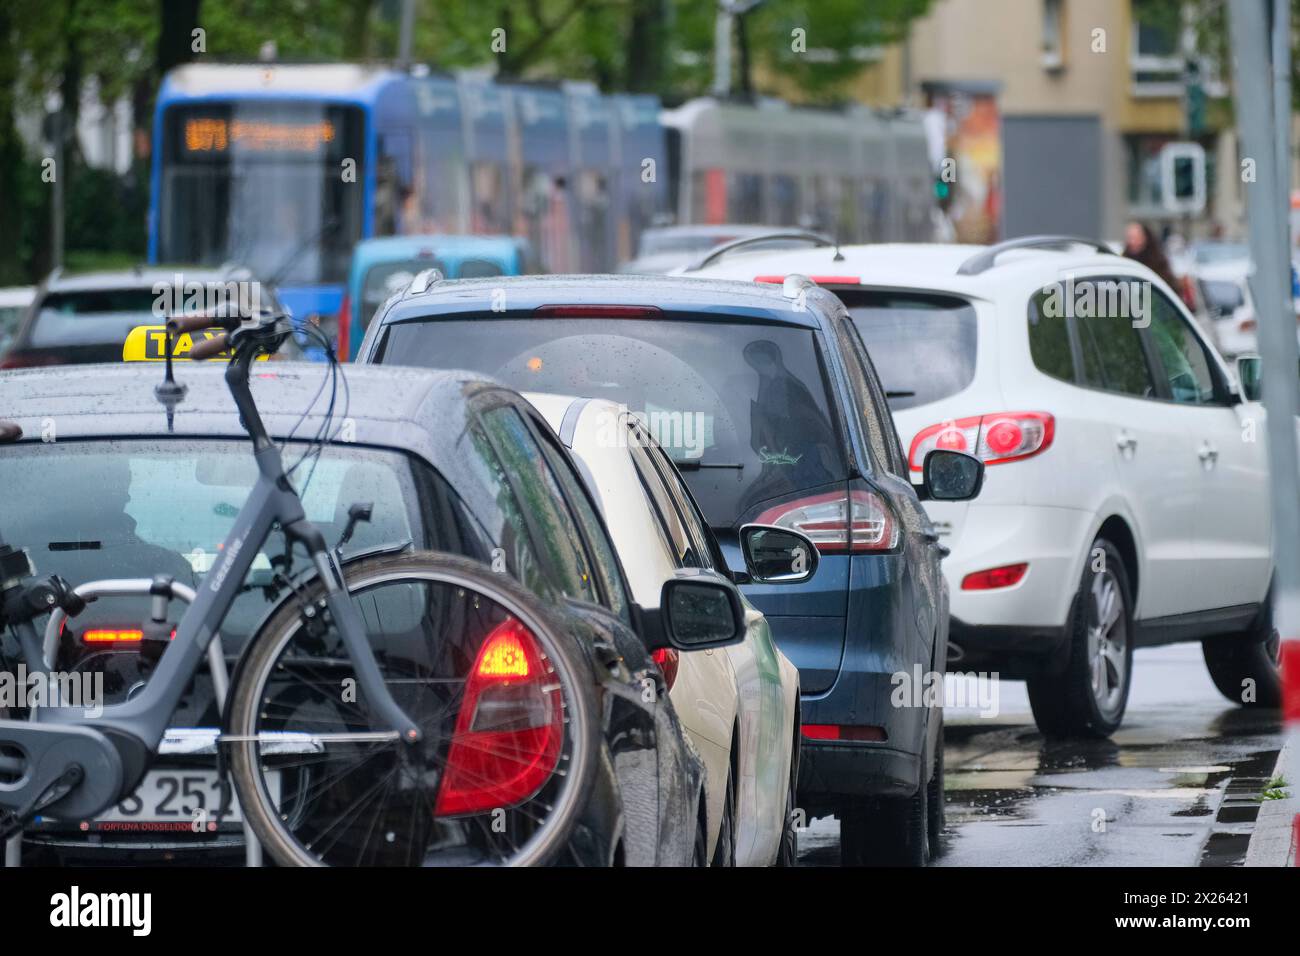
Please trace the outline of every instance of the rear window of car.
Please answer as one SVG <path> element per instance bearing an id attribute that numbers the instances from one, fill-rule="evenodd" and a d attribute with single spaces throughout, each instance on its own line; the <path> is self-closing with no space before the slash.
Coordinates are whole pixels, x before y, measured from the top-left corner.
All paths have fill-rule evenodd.
<path id="1" fill-rule="evenodd" d="M 164 573 L 192 587 L 212 565 L 256 478 L 256 464 L 245 441 L 174 438 L 165 440 L 58 441 L 54 443 L 10 446 L 0 458 L 0 488 L 26 507 L 6 510 L 0 525 L 0 535 L 12 546 L 27 548 L 40 574 L 59 574 L 75 585 L 106 578 L 145 578 Z M 297 476 L 307 517 L 317 525 L 332 548 L 342 535 L 351 503 L 373 502 L 372 520 L 357 526 L 343 557 L 380 545 L 404 543 L 489 559 L 487 541 L 445 481 L 435 471 L 399 453 L 355 446 L 326 445 L 305 489 Z M 271 583 L 272 559 L 282 554 L 283 538 L 273 533 L 256 554 L 247 589 L 234 604 L 221 630 L 227 651 L 238 647 L 276 601 L 263 588 Z M 137 624 L 148 613 L 145 598 L 102 598 L 85 616 L 118 624 Z M 301 547 L 296 551 L 294 573 L 307 568 Z M 291 444 L 285 454 L 287 465 L 296 461 L 301 450 Z"/>
<path id="2" fill-rule="evenodd" d="M 388 330 L 378 361 L 437 368 L 466 369 L 496 378 L 519 390 L 611 399 L 636 414 L 683 472 L 710 524 L 727 528 L 759 503 L 848 477 L 842 440 L 830 402 L 823 363 L 815 333 L 807 328 L 741 322 L 591 318 L 501 319 L 485 317 L 396 324 Z"/>
<path id="3" fill-rule="evenodd" d="M 889 404 L 893 410 L 902 410 L 938 401 L 960 392 L 972 383 L 975 372 L 978 330 L 975 310 L 967 300 L 949 296 L 869 290 L 837 290 L 868 350 L 885 389 Z"/>
<path id="4" fill-rule="evenodd" d="M 140 325 L 159 324 L 161 320 L 153 313 L 157 297 L 150 288 L 123 289 L 52 293 L 43 298 L 29 336 L 28 346 L 38 348 L 124 342 L 131 330 Z"/>

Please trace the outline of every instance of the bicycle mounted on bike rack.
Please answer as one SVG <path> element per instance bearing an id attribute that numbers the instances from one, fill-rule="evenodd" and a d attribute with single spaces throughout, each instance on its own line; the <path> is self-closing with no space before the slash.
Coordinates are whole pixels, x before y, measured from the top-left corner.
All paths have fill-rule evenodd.
<path id="1" fill-rule="evenodd" d="M 173 335 L 220 326 L 224 333 L 193 345 L 190 359 L 211 358 L 229 348 L 234 352 L 224 377 L 252 444 L 259 475 L 220 550 L 220 558 L 199 582 L 194 600 L 181 617 L 146 686 L 136 697 L 103 707 L 98 717 L 88 718 L 80 708 L 58 706 L 37 708 L 31 721 L 0 719 L 0 844 L 39 812 L 63 819 L 91 819 L 134 790 L 155 757 L 171 716 L 244 582 L 262 543 L 278 528 L 285 536 L 287 553 L 296 543 L 304 546 L 323 585 L 325 605 L 354 666 L 357 684 L 381 724 L 412 748 L 422 742 L 422 732 L 394 700 L 383 679 L 358 611 L 351 600 L 339 562 L 305 512 L 284 468 L 280 450 L 267 433 L 249 386 L 250 365 L 261 355 L 274 353 L 288 334 L 283 315 L 265 314 L 254 320 L 211 314 L 174 318 L 168 322 L 168 376 L 158 393 L 170 416 L 185 390 L 170 379 Z M 0 541 L 0 629 L 13 628 L 29 671 L 44 671 L 48 665 L 33 621 L 56 608 L 74 617 L 86 604 L 57 574 L 38 579 L 26 553 Z M 7 425 L 9 441 L 17 437 Z"/>

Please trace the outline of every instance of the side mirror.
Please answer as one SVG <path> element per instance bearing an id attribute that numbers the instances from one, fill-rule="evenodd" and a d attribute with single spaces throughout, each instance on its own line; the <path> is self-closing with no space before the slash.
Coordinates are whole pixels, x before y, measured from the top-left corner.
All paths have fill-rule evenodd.
<path id="1" fill-rule="evenodd" d="M 977 496 L 982 486 L 985 466 L 978 458 L 951 450 L 937 449 L 929 452 L 923 462 L 923 483 L 919 486 L 914 486 L 921 501 L 960 501 L 969 500 Z"/>
<path id="2" fill-rule="evenodd" d="M 795 530 L 770 525 L 746 524 L 740 528 L 740 545 L 750 583 L 781 584 L 799 584 L 810 580 L 816 572 L 819 562 L 819 553 L 810 538 Z"/>
<path id="3" fill-rule="evenodd" d="M 1242 397 L 1244 401 L 1253 402 L 1261 401 L 1262 393 L 1262 384 L 1261 380 L 1262 366 L 1262 359 L 1257 355 L 1240 356 L 1236 360 L 1236 369 Z"/>
<path id="4" fill-rule="evenodd" d="M 683 651 L 722 647 L 742 642 L 746 633 L 745 610 L 738 588 L 730 581 L 714 571 L 698 569 L 684 569 L 678 571 L 675 577 L 665 582 L 661 592 L 660 621 L 662 636 L 670 646 Z"/>

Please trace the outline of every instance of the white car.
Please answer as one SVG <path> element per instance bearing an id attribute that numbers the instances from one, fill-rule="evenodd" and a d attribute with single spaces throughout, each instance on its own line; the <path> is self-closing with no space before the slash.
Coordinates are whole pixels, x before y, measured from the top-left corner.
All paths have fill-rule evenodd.
<path id="1" fill-rule="evenodd" d="M 747 632 L 744 641 L 719 651 L 678 652 L 670 649 L 655 652 L 680 720 L 705 763 L 708 858 L 716 865 L 794 865 L 797 849 L 795 790 L 800 736 L 798 671 L 774 643 L 765 616 L 746 602 Z M 711 532 L 672 463 L 636 418 L 612 401 L 526 394 L 569 448 L 599 504 L 638 607 L 657 610 L 663 585 L 681 567 L 726 567 Z M 801 535 L 780 528 L 776 533 L 797 539 L 805 545 L 806 574 L 787 576 L 791 583 L 807 580 L 816 570 L 816 547 Z"/>
<path id="2" fill-rule="evenodd" d="M 980 498 L 968 503 L 926 503 L 951 555 L 942 564 L 951 592 L 952 664 L 962 669 L 986 668 L 1026 681 L 1039 729 L 1054 735 L 1107 735 L 1119 726 L 1125 711 L 1134 646 L 1200 639 L 1215 685 L 1234 702 L 1278 706 L 1278 640 L 1270 610 L 1271 540 L 1263 408 L 1242 398 L 1228 369 L 1172 291 L 1148 269 L 1099 245 L 1054 237 L 1033 237 L 992 246 L 924 245 L 827 246 L 772 254 L 734 253 L 693 275 L 779 282 L 794 272 L 836 291 L 850 313 L 886 388 L 895 423 L 915 476 L 930 449 L 948 448 L 975 454 L 989 466 Z"/>

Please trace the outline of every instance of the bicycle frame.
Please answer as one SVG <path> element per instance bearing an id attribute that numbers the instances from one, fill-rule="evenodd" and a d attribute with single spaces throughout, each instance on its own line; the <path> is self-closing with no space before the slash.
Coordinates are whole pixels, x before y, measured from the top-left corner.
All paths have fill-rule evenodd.
<path id="1" fill-rule="evenodd" d="M 137 741 L 148 753 L 141 772 L 149 765 L 185 690 L 238 594 L 261 546 L 277 524 L 291 542 L 304 544 L 326 589 L 326 604 L 355 668 L 358 686 L 379 719 L 391 727 L 394 737 L 412 745 L 421 741 L 421 732 L 395 702 L 384 683 L 360 617 L 346 589 L 343 574 L 318 529 L 307 520 L 302 504 L 286 475 L 279 449 L 267 434 L 248 387 L 248 367 L 259 350 L 248 346 L 237 350 L 226 371 L 225 378 L 253 442 L 259 476 L 220 549 L 219 559 L 200 580 L 195 599 L 179 620 L 174 635 L 141 693 L 125 702 L 104 706 L 98 716 L 88 718 L 81 707 L 57 706 L 37 709 L 34 724 L 83 727 L 104 733 L 119 751 Z M 38 792 L 45 783 L 29 772 L 27 786 L 0 790 L 0 807 L 23 805 L 33 789 Z M 31 646 L 35 627 L 29 622 L 18 625 L 24 648 Z M 32 724 L 0 720 L 0 743 L 5 741 L 5 724 L 27 727 Z M 47 669 L 44 659 L 27 660 L 28 668 Z M 124 790 L 135 786 L 134 773 L 123 777 Z M 123 752 L 124 767 L 141 764 Z"/>

